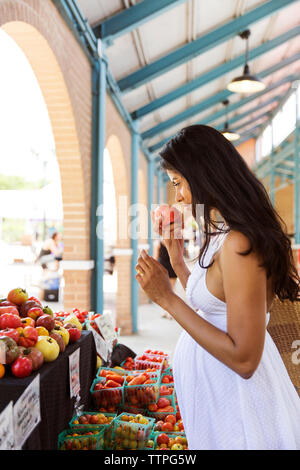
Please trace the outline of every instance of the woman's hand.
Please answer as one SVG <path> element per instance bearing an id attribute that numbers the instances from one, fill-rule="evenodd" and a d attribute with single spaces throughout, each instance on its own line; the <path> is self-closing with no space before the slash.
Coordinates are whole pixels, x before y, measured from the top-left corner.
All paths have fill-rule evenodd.
<path id="1" fill-rule="evenodd" d="M 184 247 L 183 230 L 184 226 L 183 221 L 172 222 L 168 225 L 163 228 L 162 223 L 162 217 L 154 218 L 154 213 L 155 212 L 151 211 L 151 218 L 153 223 L 153 227 L 154 233 L 159 234 L 162 238 L 163 242 L 167 249 L 169 254 L 171 264 L 173 269 L 178 265 L 182 264 L 184 261 L 183 255 L 184 251 Z"/>
<path id="2" fill-rule="evenodd" d="M 164 308 L 168 305 L 169 301 L 174 294 L 169 278 L 168 272 L 159 262 L 142 250 L 142 251 L 138 259 L 138 263 L 136 266 L 137 273 L 136 278 L 140 286 L 152 301 Z"/>

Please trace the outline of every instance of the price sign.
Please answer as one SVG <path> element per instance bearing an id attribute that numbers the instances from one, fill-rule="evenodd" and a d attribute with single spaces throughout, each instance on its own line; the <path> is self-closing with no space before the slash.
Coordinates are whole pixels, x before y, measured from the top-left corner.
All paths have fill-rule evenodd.
<path id="1" fill-rule="evenodd" d="M 69 357 L 69 372 L 70 392 L 70 396 L 71 398 L 75 396 L 79 395 L 80 389 L 80 350 L 79 348 L 75 351 Z"/>
<path id="2" fill-rule="evenodd" d="M 104 361 L 107 361 L 108 355 L 108 349 L 106 343 L 103 339 L 94 329 L 88 322 L 87 324 L 87 328 L 90 332 L 91 330 L 94 337 L 97 353 Z"/>
<path id="3" fill-rule="evenodd" d="M 95 323 L 96 323 L 105 341 L 109 342 L 117 338 L 117 336 L 113 325 L 111 313 L 110 311 L 106 311 L 100 316 L 95 319 Z"/>
<path id="4" fill-rule="evenodd" d="M 6 407 L 0 415 L 0 450 L 14 450 L 14 436 L 13 413 L 13 402 L 11 401 Z"/>
<path id="5" fill-rule="evenodd" d="M 15 404 L 13 412 L 14 414 L 15 446 L 16 448 L 20 449 L 24 443 L 41 420 L 40 413 L 40 375 L 38 374 L 29 385 Z"/>

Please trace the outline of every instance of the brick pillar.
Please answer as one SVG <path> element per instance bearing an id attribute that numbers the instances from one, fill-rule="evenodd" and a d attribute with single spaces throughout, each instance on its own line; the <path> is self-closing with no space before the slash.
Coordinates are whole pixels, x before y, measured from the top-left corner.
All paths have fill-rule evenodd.
<path id="1" fill-rule="evenodd" d="M 89 310 L 90 306 L 90 292 L 91 270 L 90 266 L 92 262 L 64 261 L 64 277 L 65 285 L 69 287 L 64 291 L 64 310 L 69 311 L 76 307 L 82 310 Z M 81 262 L 84 266 L 79 266 Z"/>

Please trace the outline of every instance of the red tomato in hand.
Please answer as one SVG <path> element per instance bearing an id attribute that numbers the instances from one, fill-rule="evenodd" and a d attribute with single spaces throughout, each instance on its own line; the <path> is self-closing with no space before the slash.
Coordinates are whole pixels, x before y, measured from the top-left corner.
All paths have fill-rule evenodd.
<path id="1" fill-rule="evenodd" d="M 30 375 L 32 371 L 32 364 L 31 360 L 26 357 L 20 357 L 14 361 L 11 368 L 13 374 L 17 377 L 22 378 L 26 377 Z"/>

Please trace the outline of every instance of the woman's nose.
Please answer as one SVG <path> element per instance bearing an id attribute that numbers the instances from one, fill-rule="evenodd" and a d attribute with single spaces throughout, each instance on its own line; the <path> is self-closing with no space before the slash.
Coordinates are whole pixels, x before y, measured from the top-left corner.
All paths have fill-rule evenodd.
<path id="1" fill-rule="evenodd" d="M 175 199 L 175 200 L 177 203 L 182 202 L 183 202 L 184 199 L 181 193 L 180 192 L 176 192 Z"/>

